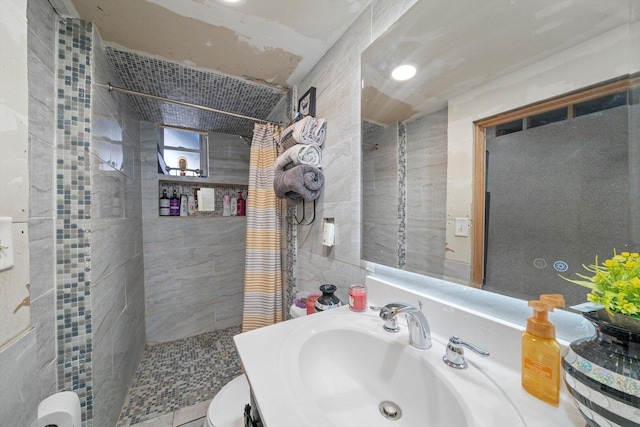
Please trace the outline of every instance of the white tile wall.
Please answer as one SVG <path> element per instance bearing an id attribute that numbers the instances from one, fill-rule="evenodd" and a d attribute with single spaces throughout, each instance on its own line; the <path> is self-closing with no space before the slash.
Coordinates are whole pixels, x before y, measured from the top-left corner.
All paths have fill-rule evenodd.
<path id="1" fill-rule="evenodd" d="M 323 152 L 323 171 L 325 175 L 325 189 L 318 200 L 317 219 L 310 227 L 298 227 L 298 255 L 297 276 L 298 290 L 316 291 L 322 283 L 332 283 L 339 287 L 337 294 L 341 299 L 346 300 L 346 290 L 351 282 L 364 283 L 364 272 L 360 267 L 361 158 L 360 143 L 360 93 L 361 87 L 360 54 L 371 42 L 409 8 L 415 1 L 379 0 L 370 5 L 298 86 L 298 93 L 305 93 L 309 87 L 316 87 L 316 115 L 327 119 L 327 137 Z M 336 245 L 330 250 L 324 250 L 321 244 L 322 217 L 334 217 L 336 226 Z"/>

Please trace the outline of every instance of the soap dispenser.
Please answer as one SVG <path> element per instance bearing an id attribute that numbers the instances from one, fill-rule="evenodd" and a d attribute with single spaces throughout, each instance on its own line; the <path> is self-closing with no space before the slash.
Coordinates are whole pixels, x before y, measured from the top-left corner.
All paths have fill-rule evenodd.
<path id="1" fill-rule="evenodd" d="M 560 388 L 560 346 L 555 337 L 555 327 L 548 319 L 548 312 L 556 308 L 566 306 L 563 296 L 559 294 L 546 294 L 541 296 L 539 301 L 529 301 L 529 307 L 533 307 L 533 316 L 528 318 L 526 329 L 522 336 L 522 386 L 529 393 L 545 402 L 554 405 L 558 405 Z"/>

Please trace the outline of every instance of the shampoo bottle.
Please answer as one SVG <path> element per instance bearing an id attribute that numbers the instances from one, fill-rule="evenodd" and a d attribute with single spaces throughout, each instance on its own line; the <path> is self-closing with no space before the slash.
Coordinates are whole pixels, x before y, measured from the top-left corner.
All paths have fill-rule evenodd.
<path id="1" fill-rule="evenodd" d="M 244 198 L 243 197 L 242 192 L 239 192 L 238 198 L 237 201 L 237 215 L 240 216 L 245 216 L 246 214 L 246 203 Z"/>
<path id="2" fill-rule="evenodd" d="M 223 198 L 223 216 L 230 216 L 231 214 L 231 200 L 229 195 L 224 195 Z"/>
<path id="3" fill-rule="evenodd" d="M 232 197 L 231 195 L 230 208 L 230 215 L 233 216 L 237 216 L 237 198 L 234 194 Z"/>
<path id="4" fill-rule="evenodd" d="M 177 194 L 176 189 L 174 189 L 172 197 L 170 199 L 170 216 L 179 216 L 180 214 L 180 200 Z"/>
<path id="5" fill-rule="evenodd" d="M 167 194 L 166 189 L 163 189 L 163 193 L 159 200 L 159 215 L 162 216 L 169 216 L 170 214 L 170 200 Z"/>
<path id="6" fill-rule="evenodd" d="M 522 386 L 529 393 L 547 403 L 554 405 L 559 404 L 560 380 L 560 346 L 555 337 L 555 327 L 548 319 L 547 313 L 558 307 L 564 307 L 565 303 L 562 295 L 556 294 L 541 295 L 540 301 L 529 301 L 529 306 L 533 308 L 533 316 L 528 318 L 526 329 L 522 336 Z"/>

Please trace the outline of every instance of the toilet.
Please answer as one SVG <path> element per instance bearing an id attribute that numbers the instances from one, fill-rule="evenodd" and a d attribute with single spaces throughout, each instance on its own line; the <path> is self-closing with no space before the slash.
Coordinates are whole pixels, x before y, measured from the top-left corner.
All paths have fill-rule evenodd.
<path id="1" fill-rule="evenodd" d="M 203 427 L 244 427 L 244 406 L 250 402 L 250 388 L 244 373 L 232 380 L 221 389 L 213 399 L 208 408 L 206 420 Z"/>
<path id="2" fill-rule="evenodd" d="M 244 406 L 250 402 L 250 388 L 246 376 L 243 374 L 232 380 L 221 389 L 213 399 L 208 408 L 206 420 L 203 427 L 244 427 Z M 306 310 L 292 305 L 290 309 L 291 318 L 298 318 L 306 315 Z"/>

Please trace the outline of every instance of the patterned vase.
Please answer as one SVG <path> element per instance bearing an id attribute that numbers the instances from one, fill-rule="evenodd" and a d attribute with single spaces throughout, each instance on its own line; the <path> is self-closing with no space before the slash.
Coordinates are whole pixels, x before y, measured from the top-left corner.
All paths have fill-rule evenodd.
<path id="1" fill-rule="evenodd" d="M 337 289 L 336 285 L 328 284 L 322 284 L 319 288 L 322 293 L 322 295 L 318 297 L 315 303 L 315 311 L 318 312 L 340 307 L 342 305 L 341 301 L 334 293 Z"/>
<path id="2" fill-rule="evenodd" d="M 612 427 L 623 426 L 640 427 L 640 329 L 633 324 L 634 319 L 626 317 L 632 322 L 622 326 L 611 323 L 612 320 L 604 310 L 582 314 L 596 327 L 596 335 L 572 342 L 563 354 L 562 365 L 565 383 L 574 400 L 576 405 L 590 427 Z"/>

